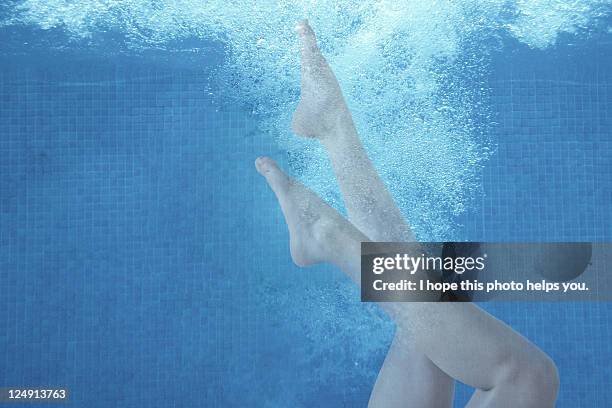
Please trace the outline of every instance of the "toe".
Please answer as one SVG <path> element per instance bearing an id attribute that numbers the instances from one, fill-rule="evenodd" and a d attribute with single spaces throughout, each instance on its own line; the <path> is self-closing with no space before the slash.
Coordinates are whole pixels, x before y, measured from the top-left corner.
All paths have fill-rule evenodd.
<path id="1" fill-rule="evenodd" d="M 268 157 L 264 156 L 257 158 L 255 162 L 256 169 L 263 176 L 267 177 L 270 172 L 276 171 L 280 171 L 275 161 Z"/>
<path id="2" fill-rule="evenodd" d="M 255 165 L 259 173 L 266 178 L 268 183 L 277 196 L 283 195 L 291 184 L 291 180 L 278 166 L 275 161 L 268 157 L 261 157 L 256 160 Z"/>
<path id="3" fill-rule="evenodd" d="M 313 30 L 306 19 L 297 24 L 296 29 L 301 41 L 301 48 L 303 61 L 306 61 L 319 53 L 315 34 Z"/>
<path id="4" fill-rule="evenodd" d="M 264 157 L 258 157 L 255 161 L 255 166 L 257 170 L 261 175 L 265 176 L 265 174 L 267 170 L 267 161 L 271 159 Z"/>

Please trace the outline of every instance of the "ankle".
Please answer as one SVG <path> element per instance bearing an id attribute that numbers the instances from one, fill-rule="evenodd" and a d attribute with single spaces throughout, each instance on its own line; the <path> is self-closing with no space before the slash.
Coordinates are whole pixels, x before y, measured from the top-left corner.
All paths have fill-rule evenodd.
<path id="1" fill-rule="evenodd" d="M 349 112 L 338 114 L 333 123 L 325 133 L 318 138 L 321 142 L 328 150 L 332 150 L 340 146 L 343 148 L 348 145 L 351 145 L 360 142 L 353 120 Z"/>

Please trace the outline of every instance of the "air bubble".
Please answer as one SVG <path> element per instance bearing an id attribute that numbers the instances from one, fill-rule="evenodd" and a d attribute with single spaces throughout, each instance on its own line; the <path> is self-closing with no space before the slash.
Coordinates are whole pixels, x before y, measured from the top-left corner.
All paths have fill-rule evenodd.
<path id="1" fill-rule="evenodd" d="M 486 134 L 492 124 L 486 99 L 486 38 L 498 38 L 502 30 L 531 47 L 544 48 L 554 45 L 561 33 L 582 34 L 609 8 L 609 0 L 522 0 L 491 2 L 471 0 L 441 2 L 420 0 L 401 2 L 386 0 L 365 0 L 357 7 L 353 0 L 256 1 L 251 8 L 236 0 L 159 0 L 152 8 L 150 0 L 132 0 L 105 2 L 94 0 L 26 0 L 18 3 L 13 14 L 0 21 L 0 26 L 24 24 L 44 29 L 62 29 L 73 39 L 85 39 L 87 44 L 106 32 L 122 35 L 127 45 L 134 50 L 153 47 L 167 49 L 178 42 L 195 38 L 222 42 L 227 48 L 226 65 L 217 72 L 219 82 L 235 92 L 229 97 L 257 113 L 263 137 L 274 137 L 290 154 L 294 168 L 300 170 L 300 178 L 333 204 L 337 204 L 337 187 L 324 151 L 315 142 L 296 138 L 289 130 L 290 118 L 299 94 L 299 49 L 293 27 L 295 22 L 307 16 L 317 33 L 321 47 L 337 75 L 369 153 L 420 238 L 432 240 L 445 239 L 453 228 L 453 219 L 467 208 L 480 187 L 480 169 L 493 150 L 488 144 Z"/>

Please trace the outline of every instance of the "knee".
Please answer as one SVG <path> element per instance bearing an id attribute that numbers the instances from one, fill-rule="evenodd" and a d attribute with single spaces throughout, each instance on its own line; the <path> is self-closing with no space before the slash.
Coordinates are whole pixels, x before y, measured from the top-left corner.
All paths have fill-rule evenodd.
<path id="1" fill-rule="evenodd" d="M 516 406 L 537 407 L 543 407 L 554 406 L 557 396 L 559 388 L 559 374 L 556 366 L 552 359 L 540 350 L 537 350 L 519 358 L 511 358 L 505 363 L 500 376 L 500 386 L 504 386 L 512 389 L 517 401 L 522 401 Z"/>

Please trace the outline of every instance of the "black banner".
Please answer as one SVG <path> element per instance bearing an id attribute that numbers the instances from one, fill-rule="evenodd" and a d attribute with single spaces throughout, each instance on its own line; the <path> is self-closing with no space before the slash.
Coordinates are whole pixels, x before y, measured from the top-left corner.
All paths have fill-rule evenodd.
<path id="1" fill-rule="evenodd" d="M 471 242 L 449 243 L 393 243 L 363 242 L 361 249 L 361 300 L 367 302 L 460 301 L 608 301 L 612 300 L 612 243 L 592 243 L 576 242 L 554 243 L 475 243 Z"/>

